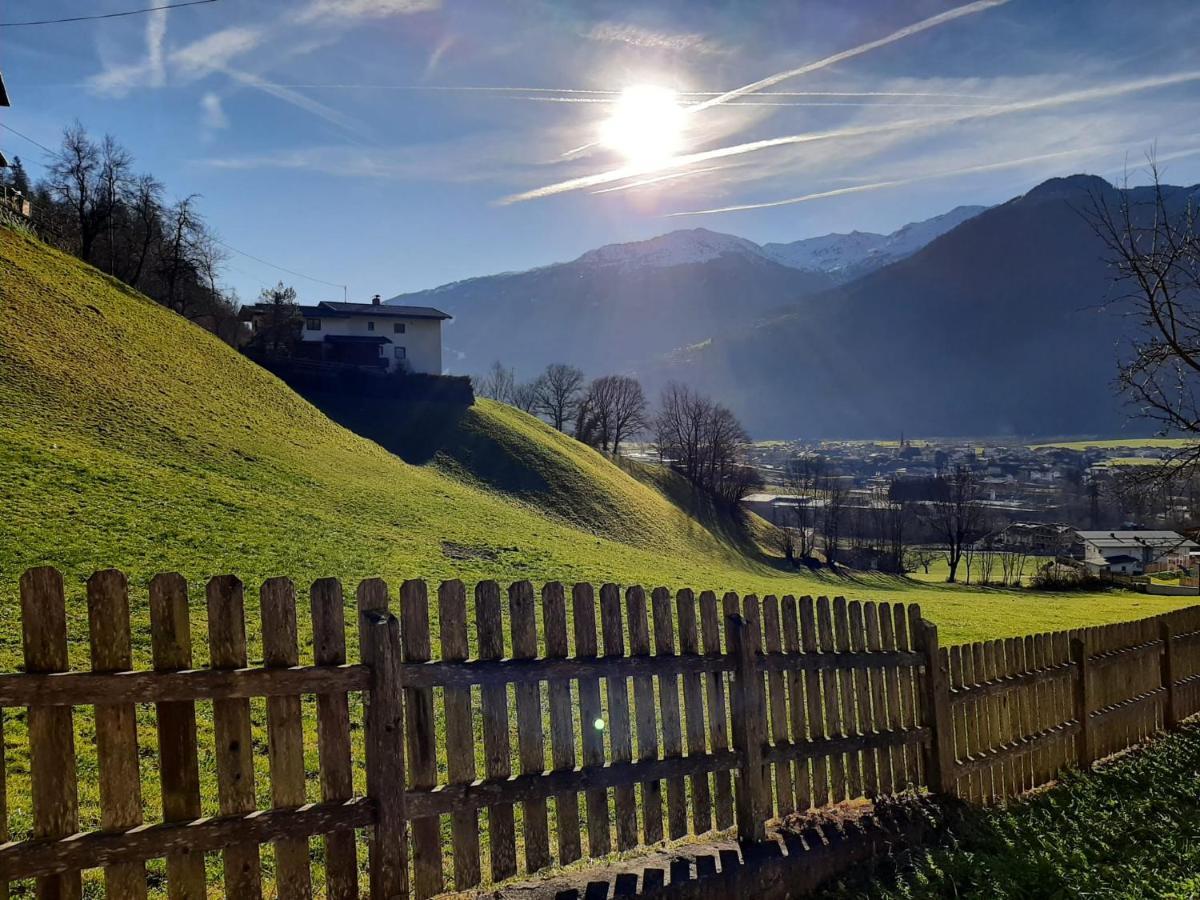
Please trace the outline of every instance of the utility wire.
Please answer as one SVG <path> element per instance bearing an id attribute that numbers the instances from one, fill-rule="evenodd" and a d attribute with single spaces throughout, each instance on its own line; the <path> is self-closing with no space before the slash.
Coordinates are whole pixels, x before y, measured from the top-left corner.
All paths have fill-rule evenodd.
<path id="1" fill-rule="evenodd" d="M 270 262 L 266 260 L 241 250 L 218 239 L 214 238 L 217 243 L 226 248 L 259 263 L 300 278 L 331 287 L 343 288 L 344 296 L 348 285 L 328 282 L 290 269 Z"/>
<path id="2" fill-rule="evenodd" d="M 116 18 L 141 14 L 162 10 L 180 8 L 217 2 L 217 0 L 184 0 L 184 2 L 171 3 L 159 6 L 102 14 L 87 15 L 55 19 L 8 22 L 0 22 L 0 27 L 34 26 Z"/>
<path id="3" fill-rule="evenodd" d="M 12 127 L 0 122 L 0 127 L 12 133 L 34 145 L 51 154 L 55 154 L 55 151 L 45 145 Z"/>

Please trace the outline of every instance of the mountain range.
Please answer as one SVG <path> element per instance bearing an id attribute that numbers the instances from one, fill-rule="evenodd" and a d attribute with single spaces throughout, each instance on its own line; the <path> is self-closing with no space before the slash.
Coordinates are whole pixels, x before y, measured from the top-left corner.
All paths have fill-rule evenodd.
<path id="1" fill-rule="evenodd" d="M 704 340 L 811 295 L 902 258 L 983 208 L 961 207 L 935 219 L 913 223 L 889 235 L 855 232 L 762 246 L 744 238 L 700 228 L 676 231 L 647 240 L 600 247 L 571 261 L 520 272 L 466 279 L 429 290 L 392 297 L 387 303 L 436 306 L 454 316 L 444 335 L 447 364 L 453 372 L 480 373 L 497 358 L 515 367 L 520 377 L 530 377 L 550 362 L 568 360 L 589 372 L 624 370 L 641 371 L 668 351 Z"/>
<path id="2" fill-rule="evenodd" d="M 703 229 L 672 232 L 647 241 L 605 246 L 571 261 L 524 272 L 475 278 L 393 300 L 439 306 L 457 317 L 444 338 L 451 368 L 475 373 L 499 358 L 527 379 L 551 361 L 570 361 L 591 374 L 624 371 L 639 375 L 652 393 L 668 380 L 686 381 L 731 406 L 755 437 L 885 437 L 900 433 L 934 435 L 1054 435 L 1110 433 L 1127 426 L 1128 417 L 1113 389 L 1119 348 L 1137 324 L 1115 308 L 1119 294 L 1105 249 L 1086 217 L 1096 199 L 1115 206 L 1122 193 L 1097 176 L 1076 175 L 1050 180 L 1007 202 L 990 208 L 963 206 L 885 236 L 859 232 L 764 245 Z M 1165 188 L 1175 200 L 1200 197 L 1200 188 Z M 1135 206 L 1152 197 L 1152 188 L 1132 188 Z"/>

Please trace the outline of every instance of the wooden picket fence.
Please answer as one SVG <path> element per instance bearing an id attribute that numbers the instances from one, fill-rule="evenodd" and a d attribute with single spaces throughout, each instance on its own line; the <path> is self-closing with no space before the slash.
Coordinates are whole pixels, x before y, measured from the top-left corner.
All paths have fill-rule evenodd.
<path id="1" fill-rule="evenodd" d="M 39 897 L 80 897 L 83 870 L 102 869 L 107 897 L 146 897 L 148 861 L 164 859 L 168 896 L 197 899 L 213 888 L 230 897 L 312 897 L 316 880 L 330 898 L 433 896 L 620 850 L 734 827 L 742 840 L 762 840 L 768 819 L 837 802 L 926 786 L 981 802 L 1004 800 L 1053 779 L 1061 768 L 1116 752 L 1200 710 L 1200 608 L 1126 625 L 944 649 L 916 605 L 714 593 L 580 584 L 478 583 L 442 582 L 433 596 L 422 580 L 403 583 L 395 616 L 386 583 L 374 578 L 357 586 L 358 661 L 347 653 L 343 592 L 337 580 L 322 579 L 311 586 L 312 657 L 303 661 L 294 585 L 282 577 L 262 584 L 257 617 L 263 660 L 251 666 L 242 584 L 228 575 L 207 582 L 205 623 L 195 622 L 183 577 L 160 574 L 148 586 L 153 670 L 135 670 L 126 576 L 109 569 L 88 579 L 86 595 L 91 671 L 69 670 L 68 609 L 61 574 L 41 567 L 26 572 L 20 583 L 25 672 L 0 675 L 0 708 L 26 710 L 32 831 L 10 842 L 7 792 L 0 786 L 0 887 L 34 885 Z M 270 808 L 256 802 L 251 698 L 265 698 Z M 80 832 L 80 779 L 99 782 L 99 827 Z M 303 697 L 315 699 L 317 771 L 305 771 Z M 95 724 L 95 765 L 81 764 L 75 741 L 77 714 Z M 139 758 L 154 755 L 162 809 L 147 809 Z M 200 759 L 214 757 L 218 810 L 201 794 Z M 136 717 L 152 708 L 157 746 L 140 746 Z M 193 663 L 193 626 L 207 635 L 208 666 Z M 212 746 L 199 741 L 197 706 L 211 713 Z M 204 855 L 221 861 L 221 885 L 208 884 Z M 362 754 L 352 738 L 362 694 Z M 266 868 L 260 847 L 274 845 Z"/>

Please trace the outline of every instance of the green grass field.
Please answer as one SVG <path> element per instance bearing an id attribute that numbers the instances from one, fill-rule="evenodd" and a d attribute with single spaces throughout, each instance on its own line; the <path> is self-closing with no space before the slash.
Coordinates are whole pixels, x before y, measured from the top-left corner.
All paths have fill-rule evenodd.
<path id="1" fill-rule="evenodd" d="M 949 573 L 948 563 L 944 555 L 939 555 L 934 561 L 930 563 L 928 573 L 922 568 L 918 568 L 916 572 L 910 573 L 909 578 L 914 581 L 931 584 L 945 584 Z M 1037 568 L 1052 558 L 1030 556 L 1025 559 L 1022 572 L 1022 576 L 1026 584 L 1031 576 L 1035 574 Z M 964 587 L 968 586 L 965 562 L 960 564 L 957 574 L 958 579 L 963 582 Z M 992 573 L 992 581 L 998 580 L 1003 573 L 998 560 L 994 565 Z M 972 570 L 971 575 L 972 581 L 978 580 L 979 575 L 977 565 Z"/>
<path id="2" fill-rule="evenodd" d="M 942 844 L 896 857 L 893 864 L 871 874 L 861 872 L 822 892 L 822 900 L 914 900 L 920 898 L 977 898 L 985 900 L 1024 900 L 1030 898 L 1193 898 L 1200 894 L 1200 727 L 1193 725 L 1088 775 L 1070 774 L 1056 787 L 1004 809 L 953 813 Z"/>
<path id="3" fill-rule="evenodd" d="M 764 593 L 823 594 L 921 603 L 947 642 L 1132 619 L 1186 604 L 1180 600 L 1125 593 L 1071 596 L 976 590 L 883 577 L 847 578 L 796 573 L 761 549 L 762 522 L 740 527 L 697 500 L 678 479 L 661 470 L 617 464 L 512 408 L 482 401 L 443 435 L 445 451 L 416 466 L 334 423 L 278 380 L 204 331 L 72 258 L 0 227 L 0 496 L 0 670 L 13 671 L 21 662 L 16 579 L 29 566 L 51 564 L 66 573 L 71 663 L 88 666 L 83 584 L 90 572 L 113 565 L 131 576 L 135 665 L 149 666 L 147 582 L 158 571 L 180 571 L 191 585 L 196 665 L 208 661 L 202 618 L 204 580 L 231 571 L 247 582 L 247 610 L 257 610 L 257 585 L 269 576 L 290 575 L 303 591 L 314 578 L 337 575 L 351 589 L 361 577 L 384 576 L 395 588 L 403 578 L 602 581 Z M 29 833 L 29 800 L 22 711 L 11 711 L 7 723 L 10 820 L 15 837 Z M 90 716 L 76 716 L 81 767 L 95 766 Z M 83 825 L 98 824 L 96 782 L 81 779 Z M 216 813 L 213 760 L 202 753 L 205 814 Z M 158 808 L 155 759 L 143 757 L 146 808 Z M 268 805 L 265 750 L 258 754 L 260 804 Z M 301 655 L 308 658 L 307 603 L 300 604 Z M 143 746 L 154 747 L 152 714 L 142 710 Z M 316 769 L 315 729 L 308 722 L 308 769 Z M 260 638 L 250 622 L 250 657 L 261 658 Z M 209 712 L 201 708 L 201 741 L 211 741 Z M 254 704 L 255 729 L 264 729 L 265 706 Z"/>
<path id="4" fill-rule="evenodd" d="M 1092 449 L 1146 449 L 1150 448 L 1179 449 L 1194 445 L 1196 440 L 1188 438 L 1118 438 L 1110 439 L 1086 440 L 1042 443 L 1029 445 L 1031 449 L 1067 449 L 1081 451 Z"/>

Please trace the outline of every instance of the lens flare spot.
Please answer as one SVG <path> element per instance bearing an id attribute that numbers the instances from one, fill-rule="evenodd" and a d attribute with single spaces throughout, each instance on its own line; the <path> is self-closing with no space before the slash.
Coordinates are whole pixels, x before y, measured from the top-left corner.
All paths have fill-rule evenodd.
<path id="1" fill-rule="evenodd" d="M 601 125 L 601 143 L 625 157 L 628 163 L 639 166 L 652 166 L 666 161 L 679 152 L 682 147 L 685 120 L 686 116 L 675 91 L 666 88 L 648 85 L 639 85 L 626 88 L 617 100 L 610 116 Z"/>

